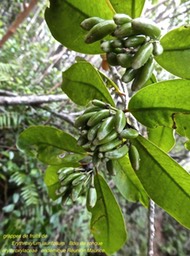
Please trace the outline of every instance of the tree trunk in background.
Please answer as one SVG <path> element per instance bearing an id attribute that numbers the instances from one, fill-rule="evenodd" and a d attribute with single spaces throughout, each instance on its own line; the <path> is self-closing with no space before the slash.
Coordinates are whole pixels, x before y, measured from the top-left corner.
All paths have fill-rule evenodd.
<path id="1" fill-rule="evenodd" d="M 29 14 L 36 5 L 38 2 L 38 0 L 31 0 L 29 4 L 27 5 L 29 6 L 23 5 L 24 6 L 24 10 L 18 14 L 14 22 L 11 24 L 6 33 L 2 38 L 0 41 L 0 47 L 1 49 L 6 42 L 16 31 L 19 26 L 25 19 L 26 18 L 27 18 Z"/>
<path id="2" fill-rule="evenodd" d="M 158 209 L 158 211 L 156 215 L 155 222 L 155 233 L 154 250 L 154 256 L 164 256 L 164 255 L 160 250 L 160 246 L 163 245 L 164 245 L 164 237 L 162 229 L 163 223 L 163 211 L 160 209 Z"/>

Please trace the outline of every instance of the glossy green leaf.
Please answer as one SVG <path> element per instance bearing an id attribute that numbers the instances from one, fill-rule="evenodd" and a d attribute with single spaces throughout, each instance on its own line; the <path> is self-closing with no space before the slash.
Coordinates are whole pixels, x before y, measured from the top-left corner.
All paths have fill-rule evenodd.
<path id="1" fill-rule="evenodd" d="M 97 242 L 103 243 L 102 248 L 108 253 L 113 253 L 118 250 L 122 247 L 126 240 L 126 232 L 124 220 L 119 206 L 112 192 L 103 177 L 99 175 L 95 175 L 95 186 L 97 193 L 97 201 L 94 207 L 90 209 L 92 214 L 91 223 L 91 231 L 95 238 Z"/>
<path id="2" fill-rule="evenodd" d="M 47 164 L 52 164 L 57 165 L 63 163 L 76 162 L 84 156 L 82 156 L 85 152 L 82 147 L 78 146 L 76 139 L 71 136 L 71 135 L 64 132 L 56 128 L 48 126 L 31 126 L 22 132 L 19 136 L 17 142 L 17 146 L 20 150 L 33 155 L 37 157 L 41 161 Z"/>
<path id="3" fill-rule="evenodd" d="M 63 78 L 62 89 L 68 96 L 72 101 L 79 105 L 85 106 L 90 100 L 97 99 L 107 102 L 114 106 L 114 102 L 100 74 L 89 62 L 82 60 L 80 60 L 80 61 L 74 64 L 68 69 L 64 72 L 63 73 Z"/>
<path id="4" fill-rule="evenodd" d="M 132 17 L 133 18 L 139 17 L 141 15 L 145 2 L 145 0 L 114 0 L 110 0 L 111 3 L 117 14 L 118 13 L 125 13 Z"/>
<path id="5" fill-rule="evenodd" d="M 173 128 L 177 128 L 177 132 L 181 134 L 184 132 L 181 124 L 178 128 L 178 121 L 179 113 L 183 118 L 186 131 L 186 135 L 190 136 L 190 126 L 187 127 L 185 124 L 185 120 L 187 117 L 189 121 L 190 110 L 190 106 L 189 102 L 190 96 L 190 81 L 186 80 L 176 79 L 157 83 L 146 87 L 136 93 L 131 99 L 128 106 L 129 110 L 140 123 L 151 128 L 159 126 L 163 126 Z"/>
<path id="6" fill-rule="evenodd" d="M 80 27 L 80 23 L 85 19 L 89 17 L 95 16 L 100 17 L 106 19 L 112 19 L 114 12 L 113 8 L 108 1 L 104 0 L 99 1 L 97 5 L 97 0 L 90 0 L 92 1 L 85 0 L 81 1 L 71 0 L 50 0 L 50 7 L 46 9 L 45 14 L 45 18 L 48 26 L 51 32 L 55 39 L 68 48 L 82 53 L 94 54 L 101 53 L 100 44 L 99 42 L 94 43 L 89 45 L 84 42 L 84 38 L 87 32 Z"/>
<path id="7" fill-rule="evenodd" d="M 175 75 L 183 78 L 190 79 L 190 67 L 189 63 L 190 55 L 190 26 L 186 25 L 188 26 L 182 26 L 171 31 L 162 37 L 161 42 L 162 45 L 164 49 L 164 53 L 162 55 L 158 56 L 155 58 L 158 63 L 165 69 L 171 73 Z"/>
<path id="8" fill-rule="evenodd" d="M 123 157 L 117 160 L 113 160 L 113 167 L 115 170 L 116 174 L 113 178 L 114 181 L 118 189 L 123 196 L 129 201 L 136 202 L 140 202 L 146 207 L 148 206 L 149 200 L 148 196 L 132 167 L 131 166 L 128 156 Z"/>
<path id="9" fill-rule="evenodd" d="M 160 126 L 159 127 L 153 128 L 148 128 L 148 139 L 155 144 L 164 151 L 167 152 L 168 152 L 172 149 L 175 144 L 174 132 L 172 128 Z"/>
<path id="10" fill-rule="evenodd" d="M 190 176 L 181 166 L 155 145 L 141 136 L 131 142 L 137 147 L 140 155 L 140 169 L 136 173 L 143 185 L 148 194 L 153 201 L 161 207 L 185 227 L 190 228 L 190 206 Z"/>

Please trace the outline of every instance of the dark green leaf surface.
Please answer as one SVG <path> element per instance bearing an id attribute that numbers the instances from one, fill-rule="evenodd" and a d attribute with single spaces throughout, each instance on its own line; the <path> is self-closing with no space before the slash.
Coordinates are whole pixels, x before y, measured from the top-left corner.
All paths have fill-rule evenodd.
<path id="1" fill-rule="evenodd" d="M 63 78 L 62 89 L 68 96 L 72 101 L 79 105 L 85 106 L 90 100 L 97 99 L 107 102 L 114 106 L 114 102 L 105 84 L 104 83 L 100 74 L 91 64 L 83 60 L 80 60 L 80 61 L 72 65 L 69 69 L 64 72 L 63 73 Z"/>
<path id="2" fill-rule="evenodd" d="M 49 165 L 58 165 L 63 164 L 70 167 L 71 163 L 75 163 L 76 166 L 78 166 L 78 161 L 85 157 L 84 156 L 83 154 L 79 154 L 63 151 L 65 150 L 57 148 L 54 146 L 48 146 L 47 144 L 43 144 L 39 146 L 38 151 L 38 159 L 44 163 L 48 164 Z"/>
<path id="3" fill-rule="evenodd" d="M 177 80 L 172 80 L 161 82 L 148 86 L 141 90 L 136 93 L 131 99 L 129 103 L 129 111 L 134 115 L 136 119 L 144 125 L 152 128 L 159 126 L 164 126 L 172 128 L 177 128 L 177 132 L 181 134 L 183 133 L 189 136 L 190 134 L 190 126 L 186 126 L 185 123 L 186 117 L 189 121 L 190 109 L 190 105 L 189 101 L 190 97 L 190 81 L 186 80 L 176 79 Z M 180 124 L 178 128 L 179 113 L 184 121 L 184 129 Z"/>
<path id="4" fill-rule="evenodd" d="M 95 187 L 97 191 L 97 201 L 95 207 L 90 210 L 92 214 L 91 223 L 91 231 L 97 241 L 103 243 L 102 247 L 104 248 L 107 253 L 113 253 L 118 250 L 122 247 L 126 240 L 126 232 L 124 220 L 119 206 L 118 205 L 112 192 L 103 177 L 99 175 L 95 175 Z"/>
<path id="5" fill-rule="evenodd" d="M 128 156 L 123 157 L 117 160 L 113 160 L 113 166 L 115 170 L 116 174 L 113 178 L 114 181 L 118 189 L 123 196 L 129 201 L 136 202 L 140 202 L 146 207 L 148 206 L 149 200 L 148 196 L 132 167 L 131 166 Z"/>
<path id="6" fill-rule="evenodd" d="M 140 154 L 140 169 L 136 172 L 145 189 L 151 198 L 161 207 L 172 216 L 180 223 L 186 227 L 190 229 L 190 206 L 190 175 L 176 162 L 172 159 L 165 153 L 156 146 L 149 141 L 144 138 L 140 136 L 137 139 L 133 140 L 133 144 L 137 147 Z"/>
<path id="7" fill-rule="evenodd" d="M 76 162 L 81 159 L 84 152 L 83 148 L 77 145 L 77 140 L 70 135 L 56 128 L 48 126 L 31 126 L 20 134 L 17 141 L 17 147 L 21 150 L 27 153 L 34 155 L 39 158 L 42 162 L 57 165 L 63 163 Z"/>
<path id="8" fill-rule="evenodd" d="M 158 56 L 155 58 L 158 63 L 165 69 L 171 73 L 175 75 L 183 78 L 190 79 L 190 67 L 189 63 L 190 57 L 190 26 L 182 26 L 171 31 L 164 35 L 162 39 L 161 38 L 161 43 L 164 49 L 164 53 L 162 55 Z"/>
<path id="9" fill-rule="evenodd" d="M 168 152 L 172 149 L 175 144 L 174 131 L 172 128 L 160 126 L 159 127 L 153 128 L 148 128 L 148 139 L 155 144 L 164 151 L 167 152 Z"/>
<path id="10" fill-rule="evenodd" d="M 85 19 L 89 17 L 96 16 L 106 19 L 112 19 L 114 12 L 112 7 L 109 2 L 105 0 L 98 2 L 95 0 L 88 1 L 88 0 L 79 1 L 73 0 L 50 0 L 50 7 L 46 9 L 45 14 L 45 18 L 48 26 L 51 32 L 55 39 L 68 48 L 76 51 L 84 53 L 93 54 L 101 53 L 100 44 L 99 42 L 94 43 L 89 45 L 84 42 L 84 38 L 87 32 L 80 27 L 80 23 Z"/>
<path id="11" fill-rule="evenodd" d="M 139 17 L 141 14 L 144 6 L 145 0 L 110 0 L 111 3 L 117 14 L 118 13 L 125 13 L 132 17 L 133 18 Z"/>

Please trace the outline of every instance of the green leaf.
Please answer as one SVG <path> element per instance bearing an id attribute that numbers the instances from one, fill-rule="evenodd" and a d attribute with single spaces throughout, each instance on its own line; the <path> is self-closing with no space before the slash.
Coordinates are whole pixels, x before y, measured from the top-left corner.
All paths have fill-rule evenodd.
<path id="1" fill-rule="evenodd" d="M 43 144 L 39 145 L 38 152 L 37 156 L 40 161 L 49 165 L 58 165 L 63 164 L 70 167 L 71 163 L 75 163 L 77 167 L 78 166 L 77 162 L 83 158 L 84 158 L 84 154 L 78 154 L 70 152 L 64 151 L 63 149 L 55 148 L 55 146 L 50 146 L 45 143 L 46 144 Z"/>
<path id="2" fill-rule="evenodd" d="M 72 101 L 79 105 L 85 106 L 90 100 L 97 99 L 107 102 L 114 106 L 115 105 L 113 100 L 107 88 L 106 87 L 100 74 L 89 62 L 82 60 L 80 60 L 80 61 L 74 64 L 68 69 L 64 72 L 63 73 L 63 78 L 62 89 L 68 96 Z"/>
<path id="3" fill-rule="evenodd" d="M 58 173 L 58 170 L 63 166 L 50 166 L 46 169 L 44 177 L 44 181 L 48 189 L 48 193 L 49 197 L 53 200 L 55 200 L 61 196 L 56 195 L 55 191 L 61 187 L 61 185 L 59 181 L 57 171 Z"/>
<path id="4" fill-rule="evenodd" d="M 2 209 L 5 213 L 9 213 L 13 211 L 15 206 L 14 204 L 10 204 L 8 205 L 3 207 Z"/>
<path id="5" fill-rule="evenodd" d="M 97 201 L 95 206 L 90 210 L 92 214 L 91 223 L 91 231 L 97 241 L 103 243 L 102 247 L 104 248 L 107 253 L 112 253 L 120 249 L 126 240 L 126 232 L 124 220 L 119 206 L 112 192 L 103 177 L 97 174 L 95 177 L 95 186 L 97 193 Z"/>
<path id="6" fill-rule="evenodd" d="M 136 173 L 138 177 L 142 183 L 146 191 L 150 197 L 157 204 L 161 207 L 185 227 L 190 228 L 190 206 L 190 176 L 181 166 L 155 145 L 141 136 L 131 142 L 137 147 L 140 155 L 140 169 Z"/>
<path id="7" fill-rule="evenodd" d="M 111 3 L 117 14 L 118 13 L 125 13 L 132 17 L 133 18 L 139 17 L 141 15 L 145 2 L 145 0 L 124 0 L 110 0 Z"/>
<path id="8" fill-rule="evenodd" d="M 18 193 L 14 193 L 13 196 L 13 203 L 15 204 L 19 201 L 20 197 L 20 194 Z"/>
<path id="9" fill-rule="evenodd" d="M 88 0 L 79 1 L 73 0 L 50 0 L 50 7 L 46 9 L 45 14 L 45 18 L 48 26 L 51 32 L 55 39 L 68 48 L 82 53 L 95 54 L 102 53 L 99 42 L 94 43 L 89 45 L 84 42 L 84 37 L 87 32 L 80 27 L 80 23 L 85 19 L 89 17 L 95 16 L 100 17 L 106 19 L 110 19 L 113 17 L 114 11 L 112 7 L 109 2 L 105 0 L 98 2 L 95 0 L 88 1 Z"/>
<path id="10" fill-rule="evenodd" d="M 173 129 L 166 127 L 158 126 L 160 127 L 152 128 L 148 128 L 148 139 L 155 144 L 164 151 L 167 152 L 168 152 L 172 149 L 175 144 L 174 132 Z"/>
<path id="11" fill-rule="evenodd" d="M 59 199 L 57 198 L 62 197 L 62 203 L 64 203 L 69 196 L 69 193 L 67 193 L 63 195 L 58 195 L 56 194 L 56 190 L 60 189 L 61 185 L 57 174 L 58 170 L 62 168 L 63 167 L 67 167 L 67 165 L 61 164 L 63 165 L 53 166 L 48 166 L 46 170 L 45 169 L 44 181 L 46 185 L 48 190 L 48 194 L 51 199 L 54 200 Z M 71 163 L 70 166 L 75 167 L 76 167 L 76 165 Z"/>
<path id="12" fill-rule="evenodd" d="M 165 35 L 162 37 L 161 41 L 162 47 L 163 45 L 164 50 L 163 54 L 155 58 L 158 63 L 165 69 L 171 73 L 175 75 L 183 78 L 190 79 L 190 67 L 189 63 L 190 55 L 190 26 L 182 26 L 180 27 L 175 29 L 169 32 Z"/>
<path id="13" fill-rule="evenodd" d="M 117 160 L 112 160 L 113 162 L 113 167 L 115 170 L 116 174 L 113 178 L 114 181 L 118 189 L 123 196 L 129 201 L 135 202 L 139 202 L 139 201 L 146 207 L 148 206 L 149 200 L 148 196 L 132 167 L 131 166 L 128 156 L 123 157 Z"/>
<path id="14" fill-rule="evenodd" d="M 21 133 L 18 138 L 17 142 L 17 146 L 20 150 L 37 157 L 41 161 L 48 164 L 52 164 L 57 165 L 63 163 L 76 162 L 84 157 L 81 155 L 85 153 L 82 147 L 78 146 L 76 139 L 71 136 L 71 135 L 64 132 L 56 128 L 48 126 L 31 126 Z"/>
<path id="15" fill-rule="evenodd" d="M 190 115 L 187 115 L 179 113 L 177 114 L 175 114 L 174 119 L 175 117 L 175 121 L 177 125 L 176 130 L 179 134 L 190 139 Z M 185 145 L 188 151 L 189 149 L 190 151 L 190 140 L 188 140 L 185 144 Z"/>
<path id="16" fill-rule="evenodd" d="M 188 138 L 190 138 L 190 114 L 178 113 L 174 115 L 174 119 L 176 123 L 176 130 L 179 134 Z"/>
<path id="17" fill-rule="evenodd" d="M 153 128 L 159 126 L 163 126 L 173 128 L 177 128 L 177 132 L 184 135 L 189 137 L 190 133 L 190 125 L 188 128 L 185 124 L 186 117 L 189 121 L 190 110 L 190 106 L 189 102 L 190 96 L 190 81 L 188 80 L 176 79 L 157 83 L 148 86 L 137 92 L 131 99 L 128 106 L 129 110 L 139 122 L 148 127 Z M 179 118 L 179 113 L 182 119 L 183 116 L 183 124 L 185 128 L 182 128 L 182 123 L 178 128 Z M 186 133 L 182 130 L 185 129 Z"/>

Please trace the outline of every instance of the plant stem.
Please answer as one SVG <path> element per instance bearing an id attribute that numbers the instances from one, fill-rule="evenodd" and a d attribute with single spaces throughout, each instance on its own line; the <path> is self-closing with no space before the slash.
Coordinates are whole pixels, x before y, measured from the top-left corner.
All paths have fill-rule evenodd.
<path id="1" fill-rule="evenodd" d="M 148 216 L 148 251 L 147 256 L 154 256 L 154 245 L 155 229 L 154 223 L 155 217 L 155 203 L 150 199 L 149 205 Z"/>

